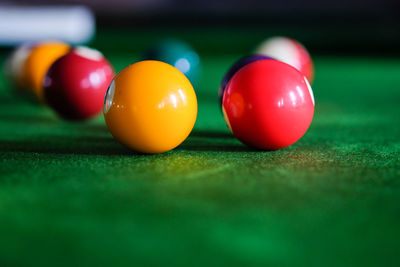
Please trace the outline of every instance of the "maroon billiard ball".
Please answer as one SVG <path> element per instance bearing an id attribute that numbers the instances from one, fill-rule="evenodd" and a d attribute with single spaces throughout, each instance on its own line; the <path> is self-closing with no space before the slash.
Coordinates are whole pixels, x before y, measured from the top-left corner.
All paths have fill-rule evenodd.
<path id="1" fill-rule="evenodd" d="M 223 112 L 227 123 L 233 134 L 242 142 L 252 147 L 267 150 L 275 150 L 284 148 L 298 141 L 306 132 L 312 120 L 314 112 L 314 99 L 312 89 L 304 75 L 293 67 L 285 63 L 275 60 L 260 60 L 242 67 L 230 80 L 226 88 L 223 98 Z"/>
<path id="2" fill-rule="evenodd" d="M 63 118 L 70 120 L 83 120 L 88 119 L 98 114 L 102 111 L 105 94 L 114 74 L 113 68 L 103 55 L 97 50 L 85 47 L 78 47 L 54 62 L 47 73 L 43 82 L 45 101 L 52 108 Z"/>

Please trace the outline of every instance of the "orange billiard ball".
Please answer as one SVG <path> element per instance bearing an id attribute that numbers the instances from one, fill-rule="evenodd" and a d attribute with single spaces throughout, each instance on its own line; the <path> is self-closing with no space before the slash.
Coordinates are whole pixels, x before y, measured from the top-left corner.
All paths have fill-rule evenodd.
<path id="1" fill-rule="evenodd" d="M 43 81 L 45 76 L 47 72 L 50 67 L 57 59 L 66 54 L 70 51 L 70 46 L 66 43 L 55 41 L 50 41 L 46 42 L 38 43 L 31 51 L 24 64 L 23 74 L 22 78 L 28 90 L 32 92 L 40 102 L 43 102 Z"/>
<path id="2" fill-rule="evenodd" d="M 109 130 L 116 140 L 134 151 L 142 153 L 162 153 L 175 148 L 185 140 L 193 128 L 197 117 L 197 100 L 195 92 L 190 82 L 182 72 L 169 64 L 158 61 L 146 60 L 128 66 L 115 76 L 107 91 L 104 104 L 104 117 Z"/>

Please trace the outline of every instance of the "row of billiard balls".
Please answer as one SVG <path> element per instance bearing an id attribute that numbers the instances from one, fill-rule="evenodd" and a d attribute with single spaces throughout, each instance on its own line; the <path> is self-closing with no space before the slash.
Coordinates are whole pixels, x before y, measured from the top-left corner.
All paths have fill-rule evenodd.
<path id="1" fill-rule="evenodd" d="M 46 104 L 52 108 L 63 118 L 71 120 L 80 120 L 90 118 L 101 112 L 106 90 L 114 75 L 114 69 L 100 51 L 86 47 L 72 47 L 64 42 L 54 41 L 45 41 L 37 43 L 26 44 L 19 47 L 10 55 L 5 65 L 5 71 L 10 80 L 20 92 L 34 97 L 38 102 Z"/>
<path id="2" fill-rule="evenodd" d="M 33 92 L 39 100 L 49 105 L 63 118 L 74 120 L 87 119 L 99 113 L 102 108 L 107 126 L 113 136 L 121 143 L 137 152 L 146 153 L 162 153 L 175 148 L 185 140 L 193 128 L 197 115 L 197 101 L 195 92 L 190 81 L 195 82 L 199 78 L 200 68 L 200 61 L 197 53 L 184 43 L 174 40 L 166 40 L 152 47 L 142 58 L 143 60 L 128 66 L 115 76 L 111 65 L 99 51 L 85 47 L 70 48 L 67 44 L 59 42 L 46 42 L 22 46 L 10 57 L 6 69 L 18 87 Z M 222 81 L 219 92 L 223 113 L 228 126 L 234 135 L 245 144 L 261 149 L 274 150 L 293 144 L 305 133 L 312 120 L 314 109 L 314 101 L 312 91 L 308 81 L 313 79 L 313 66 L 310 56 L 303 46 L 291 39 L 281 37 L 270 39 L 260 45 L 256 55 L 247 56 L 235 63 L 228 71 Z"/>

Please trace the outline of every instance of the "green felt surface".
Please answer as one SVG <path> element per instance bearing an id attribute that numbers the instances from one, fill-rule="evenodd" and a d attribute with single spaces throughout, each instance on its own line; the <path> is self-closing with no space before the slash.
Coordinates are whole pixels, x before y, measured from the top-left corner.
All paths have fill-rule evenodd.
<path id="1" fill-rule="evenodd" d="M 137 155 L 118 144 L 107 131 L 102 117 L 86 123 L 72 123 L 61 121 L 49 110 L 15 95 L 5 81 L 1 79 L 0 149 L 0 266 L 138 265 L 143 266 L 160 265 L 209 265 L 350 266 L 399 266 L 398 254 L 400 243 L 400 158 L 400 59 L 315 55 L 316 78 L 313 86 L 316 102 L 315 116 L 310 129 L 302 139 L 291 147 L 275 152 L 254 151 L 243 145 L 230 135 L 218 106 L 217 92 L 220 79 L 229 66 L 240 54 L 202 53 L 203 79 L 196 89 L 199 101 L 198 119 L 190 137 L 177 149 L 161 155 Z M 136 55 L 107 49 L 105 53 L 118 71 L 129 63 Z"/>

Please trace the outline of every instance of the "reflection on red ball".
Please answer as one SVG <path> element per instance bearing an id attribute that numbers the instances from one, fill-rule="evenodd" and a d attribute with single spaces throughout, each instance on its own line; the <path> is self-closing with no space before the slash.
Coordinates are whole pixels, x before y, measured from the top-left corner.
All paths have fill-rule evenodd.
<path id="1" fill-rule="evenodd" d="M 45 99 L 48 105 L 54 109 L 61 117 L 71 120 L 82 120 L 90 118 L 102 112 L 104 99 L 107 88 L 113 77 L 114 73 L 112 66 L 99 51 L 84 47 L 77 47 L 66 55 L 58 59 L 50 68 L 44 80 L 44 89 Z"/>
<path id="2" fill-rule="evenodd" d="M 312 90 L 306 78 L 297 70 L 288 64 L 274 60 L 260 60 L 249 64 L 238 71 L 231 79 L 226 88 L 223 99 L 223 110 L 226 122 L 236 137 L 242 142 L 250 146 L 265 150 L 277 150 L 288 146 L 299 140 L 306 132 L 312 120 L 314 112 L 314 99 Z"/>

